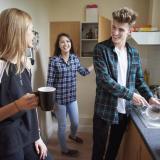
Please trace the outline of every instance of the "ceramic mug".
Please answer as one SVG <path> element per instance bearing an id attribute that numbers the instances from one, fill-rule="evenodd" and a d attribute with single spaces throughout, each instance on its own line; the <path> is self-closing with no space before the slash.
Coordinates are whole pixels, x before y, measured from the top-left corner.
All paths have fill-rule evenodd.
<path id="1" fill-rule="evenodd" d="M 55 94 L 56 88 L 52 87 L 40 87 L 37 92 L 33 92 L 39 97 L 39 105 L 41 109 L 41 110 L 46 111 L 50 111 L 54 109 L 55 99 Z"/>

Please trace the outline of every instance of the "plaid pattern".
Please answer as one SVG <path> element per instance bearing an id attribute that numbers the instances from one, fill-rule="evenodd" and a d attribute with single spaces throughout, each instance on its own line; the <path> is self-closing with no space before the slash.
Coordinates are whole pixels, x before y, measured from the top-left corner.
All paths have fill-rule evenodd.
<path id="1" fill-rule="evenodd" d="M 56 101 L 58 104 L 65 105 L 76 100 L 76 74 L 77 70 L 82 76 L 84 76 L 90 73 L 87 68 L 86 68 L 81 65 L 79 60 L 76 55 L 72 54 L 70 54 L 68 62 L 66 63 L 61 56 L 56 56 L 49 58 L 48 75 L 47 82 L 47 86 L 52 86 L 56 88 Z"/>
<path id="2" fill-rule="evenodd" d="M 133 105 L 132 104 L 132 98 L 133 94 L 136 90 L 137 89 L 141 95 L 145 97 L 147 100 L 152 96 L 153 96 L 151 92 L 146 84 L 144 80 L 140 59 L 138 52 L 135 48 L 130 47 L 128 43 L 126 43 L 127 52 L 128 66 L 127 74 L 126 87 L 122 86 L 121 85 L 117 83 L 117 78 L 118 74 L 117 67 L 118 59 L 117 54 L 116 54 L 114 45 L 111 40 L 112 39 L 110 39 L 96 45 L 94 51 L 93 61 L 96 74 L 96 82 L 97 86 L 96 90 L 95 107 L 95 114 L 96 114 L 109 123 L 118 123 L 118 118 L 117 105 L 118 97 L 126 99 L 126 109 L 127 113 L 129 113 Z"/>

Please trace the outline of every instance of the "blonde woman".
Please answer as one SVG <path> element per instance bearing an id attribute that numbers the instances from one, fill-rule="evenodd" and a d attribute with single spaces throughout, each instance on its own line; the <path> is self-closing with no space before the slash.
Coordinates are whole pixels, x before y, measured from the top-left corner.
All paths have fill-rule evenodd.
<path id="1" fill-rule="evenodd" d="M 35 109 L 38 103 L 38 98 L 33 94 L 29 94 L 32 92 L 31 83 L 31 75 L 29 67 L 27 66 L 27 62 L 25 52 L 27 48 L 33 47 L 32 44 L 33 35 L 32 30 L 33 29 L 32 20 L 29 14 L 21 10 L 15 8 L 11 8 L 5 10 L 0 13 L 0 159 L 7 160 L 37 160 L 42 159 L 48 160 L 53 159 L 48 155 L 47 157 L 47 150 L 46 146 L 43 142 L 39 135 L 38 123 Z"/>

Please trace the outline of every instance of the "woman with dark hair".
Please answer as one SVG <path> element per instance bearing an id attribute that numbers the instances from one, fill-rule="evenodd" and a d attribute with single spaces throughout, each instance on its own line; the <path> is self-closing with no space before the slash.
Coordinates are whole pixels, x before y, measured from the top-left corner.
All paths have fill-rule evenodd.
<path id="1" fill-rule="evenodd" d="M 56 41 L 55 46 L 54 56 L 49 58 L 48 75 L 47 82 L 47 86 L 51 86 L 56 88 L 56 106 L 55 111 L 58 122 L 58 136 L 61 148 L 61 151 L 63 155 L 74 157 L 78 156 L 78 151 L 76 150 L 70 149 L 67 147 L 65 135 L 66 125 L 66 114 L 68 113 L 71 123 L 71 132 L 69 136 L 70 139 L 78 143 L 83 143 L 83 141 L 80 137 L 76 136 L 77 131 L 79 122 L 78 107 L 77 101 L 76 98 L 76 72 L 79 72 L 80 75 L 85 76 L 89 74 L 93 69 L 93 65 L 87 68 L 83 67 L 80 63 L 79 59 L 78 58 L 75 54 L 72 41 L 68 34 L 64 33 L 60 33 L 62 34 L 59 34 Z"/>

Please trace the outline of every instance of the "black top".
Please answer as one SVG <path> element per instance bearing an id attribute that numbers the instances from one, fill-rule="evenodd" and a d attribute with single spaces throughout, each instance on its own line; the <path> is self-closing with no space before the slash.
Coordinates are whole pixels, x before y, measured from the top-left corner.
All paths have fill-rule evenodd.
<path id="1" fill-rule="evenodd" d="M 28 110 L 19 112 L 9 118 L 6 119 L 0 122 L 0 156 L 1 156 L 13 153 L 17 151 L 21 148 L 39 139 L 38 126 L 36 111 L 35 109 L 31 109 L 33 110 Z M 26 93 L 28 93 L 32 92 L 31 83 L 31 78 L 30 74 L 26 68 L 21 74 L 16 74 L 15 64 L 10 64 L 8 71 L 8 75 L 5 69 L 1 80 L 0 87 L 0 107 L 4 107 L 3 106 L 12 102 L 16 100 L 22 96 Z"/>

